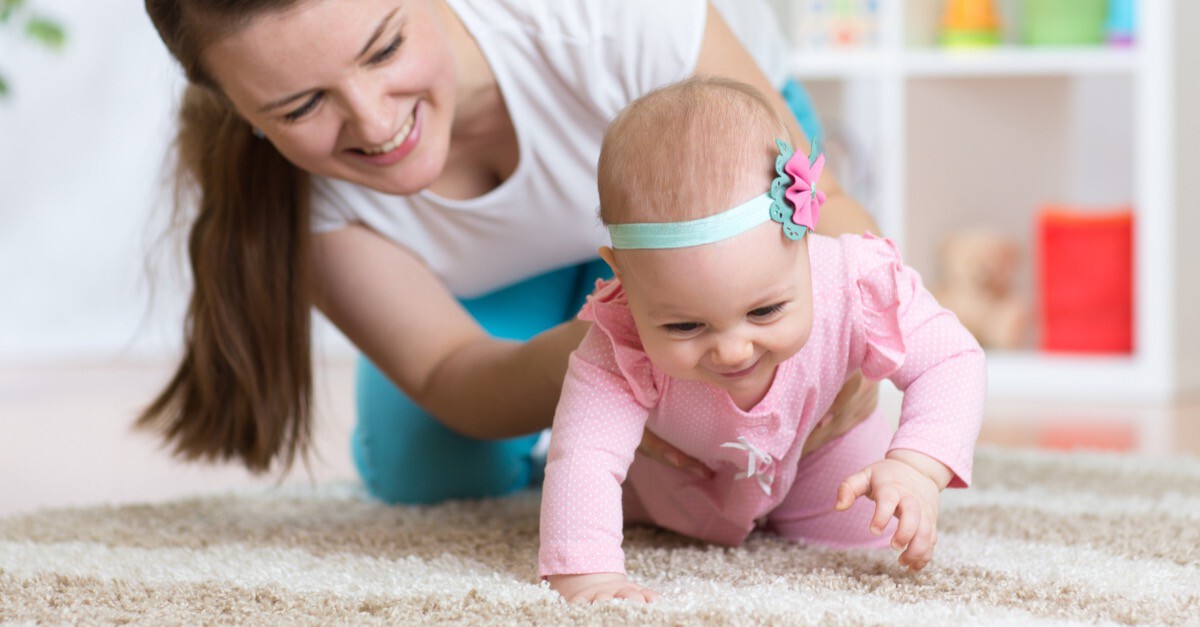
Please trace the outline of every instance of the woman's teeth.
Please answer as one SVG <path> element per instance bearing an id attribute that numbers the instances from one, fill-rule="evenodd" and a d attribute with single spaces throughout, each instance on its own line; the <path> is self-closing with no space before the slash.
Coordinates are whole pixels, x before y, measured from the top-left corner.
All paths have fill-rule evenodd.
<path id="1" fill-rule="evenodd" d="M 360 149 L 365 155 L 375 155 L 388 153 L 397 148 L 407 137 L 412 130 L 414 122 L 414 115 L 410 114 L 396 135 L 386 143 L 377 147 Z"/>

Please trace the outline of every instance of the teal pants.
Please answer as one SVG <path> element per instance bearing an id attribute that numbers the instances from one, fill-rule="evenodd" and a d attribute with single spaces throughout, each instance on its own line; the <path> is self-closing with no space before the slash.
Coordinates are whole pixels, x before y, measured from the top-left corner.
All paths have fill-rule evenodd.
<path id="1" fill-rule="evenodd" d="M 474 498 L 503 495 L 529 485 L 532 478 L 540 477 L 542 461 L 533 459 L 530 454 L 539 434 L 503 440 L 478 440 L 452 432 L 406 397 L 366 357 L 360 357 L 357 370 L 356 399 L 358 421 L 352 435 L 352 454 L 369 493 L 390 503 L 433 503 L 449 499 Z M 525 341 L 539 332 L 573 318 L 598 279 L 612 276 L 608 267 L 601 259 L 589 263 L 552 271 L 478 298 L 461 301 L 465 308 L 492 336 Z"/>
<path id="2" fill-rule="evenodd" d="M 366 487 L 373 496 L 389 503 L 427 504 L 452 499 L 495 497 L 510 493 L 540 479 L 543 461 L 530 455 L 539 434 L 503 440 L 476 440 L 451 431 L 405 396 L 365 357 L 360 357 L 356 377 L 356 421 L 351 443 L 353 458 Z M 540 332 L 574 317 L 599 278 L 610 278 L 611 272 L 604 262 L 599 260 L 553 271 L 477 298 L 460 301 L 487 332 L 499 338 L 526 340 Z M 820 137 L 820 131 L 806 92 L 796 81 L 790 81 L 781 92 L 809 137 Z"/>

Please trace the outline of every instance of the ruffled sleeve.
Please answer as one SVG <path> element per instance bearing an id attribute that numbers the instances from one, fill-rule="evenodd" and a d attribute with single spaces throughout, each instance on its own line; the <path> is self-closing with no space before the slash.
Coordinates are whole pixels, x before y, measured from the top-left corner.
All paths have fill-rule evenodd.
<path id="1" fill-rule="evenodd" d="M 922 283 L 919 273 L 904 265 L 894 242 L 869 235 L 846 241 L 861 304 L 862 335 L 865 346 L 861 368 L 865 376 L 875 379 L 888 378 L 904 393 L 899 423 L 888 450 L 905 449 L 917 451 L 943 463 L 953 474 L 949 487 L 966 487 L 971 481 L 974 447 L 981 423 L 986 392 L 986 361 L 981 347 L 951 312 L 941 307 Z"/>
<path id="2" fill-rule="evenodd" d="M 861 302 L 865 349 L 862 371 L 867 378 L 878 380 L 890 376 L 904 365 L 906 352 L 905 336 L 902 321 L 919 285 L 917 276 L 905 267 L 895 242 L 868 234 L 864 238 L 868 242 L 858 250 L 858 274 L 856 285 Z"/>
<path id="3" fill-rule="evenodd" d="M 623 287 L 617 279 L 597 280 L 595 290 L 588 298 L 578 317 L 582 320 L 591 321 L 610 340 L 616 365 L 628 383 L 637 401 L 644 407 L 653 407 L 658 403 L 666 376 L 652 364 L 644 351 Z"/>

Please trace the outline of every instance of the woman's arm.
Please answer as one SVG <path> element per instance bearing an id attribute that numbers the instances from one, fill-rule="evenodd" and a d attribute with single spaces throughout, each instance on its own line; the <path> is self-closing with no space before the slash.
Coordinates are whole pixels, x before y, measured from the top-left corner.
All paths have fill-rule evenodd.
<path id="1" fill-rule="evenodd" d="M 315 301 L 320 310 L 403 392 L 453 430 L 477 438 L 509 437 L 537 431 L 550 426 L 565 373 L 567 358 L 585 334 L 588 323 L 575 321 L 559 325 L 524 343 L 495 339 L 485 332 L 420 260 L 403 248 L 361 225 L 352 226 L 313 237 Z"/>
<path id="2" fill-rule="evenodd" d="M 551 426 L 566 373 L 568 356 L 578 346 L 591 323 L 572 319 L 545 331 L 525 343 L 496 339 L 481 328 L 422 262 L 401 247 L 365 227 L 356 225 L 313 237 L 315 301 L 319 309 L 404 393 L 454 431 L 476 438 L 502 438 L 532 433 Z M 702 477 L 709 477 L 712 470 L 647 431 L 639 451 L 652 458 Z"/>
<path id="3" fill-rule="evenodd" d="M 753 58 L 729 28 L 717 10 L 710 3 L 700 53 L 695 70 L 695 74 L 723 76 L 747 83 L 759 89 L 774 105 L 778 113 L 788 126 L 793 146 L 806 151 L 809 141 L 776 88 L 761 71 Z M 878 234 L 879 230 L 873 219 L 857 201 L 845 194 L 827 168 L 820 184 L 827 196 L 817 227 L 818 232 L 827 235 L 872 232 Z"/>

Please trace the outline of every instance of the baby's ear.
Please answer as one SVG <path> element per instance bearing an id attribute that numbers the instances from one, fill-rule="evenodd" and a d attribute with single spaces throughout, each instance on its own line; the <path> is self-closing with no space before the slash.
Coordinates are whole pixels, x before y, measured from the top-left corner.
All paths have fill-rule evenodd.
<path id="1" fill-rule="evenodd" d="M 598 251 L 600 256 L 609 266 L 612 270 L 615 277 L 619 280 L 621 279 L 620 272 L 616 263 L 613 248 L 606 246 L 601 246 Z"/>

